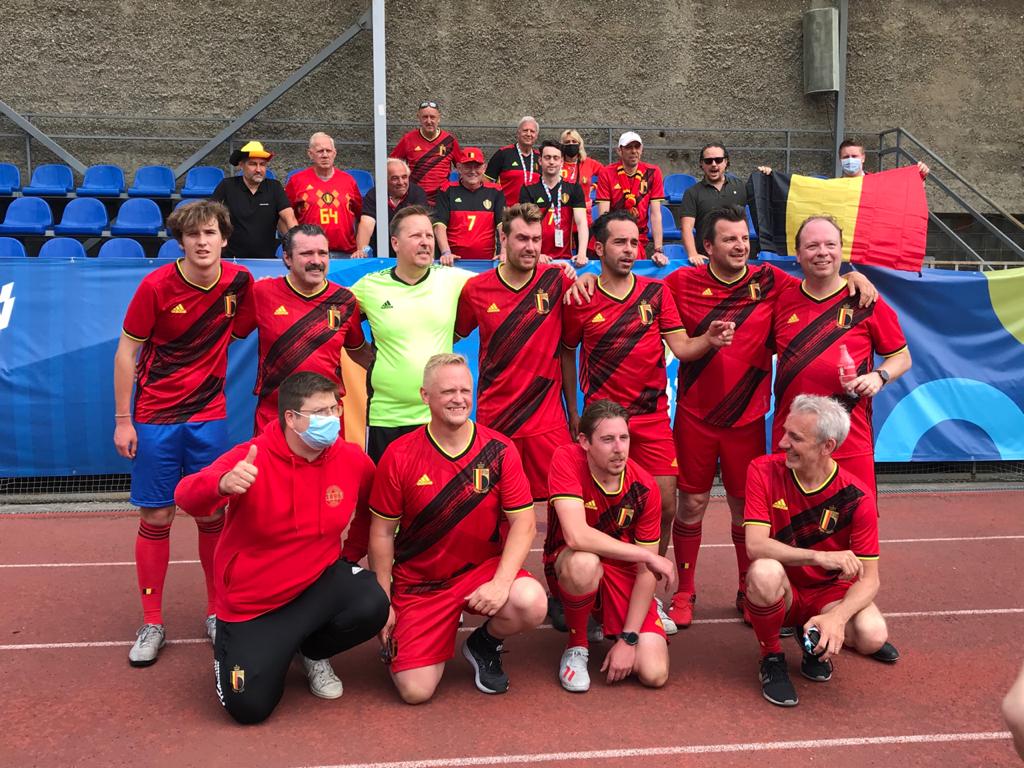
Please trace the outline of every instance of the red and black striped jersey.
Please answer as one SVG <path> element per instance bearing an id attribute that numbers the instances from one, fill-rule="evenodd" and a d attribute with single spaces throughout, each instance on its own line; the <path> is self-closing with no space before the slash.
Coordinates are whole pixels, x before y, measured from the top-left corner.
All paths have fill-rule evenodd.
<path id="1" fill-rule="evenodd" d="M 806 293 L 801 283 L 794 283 L 781 291 L 776 303 L 774 318 L 775 349 L 778 355 L 775 383 L 775 414 L 773 420 L 772 447 L 777 447 L 791 402 L 799 394 L 832 395 L 850 412 L 851 428 L 846 441 L 835 451 L 834 458 L 873 454 L 872 397 L 855 398 L 848 395 L 840 384 L 838 372 L 841 345 L 845 345 L 855 364 L 858 376 L 874 370 L 876 354 L 886 358 L 902 351 L 908 346 L 895 312 L 880 298 L 872 306 L 858 307 L 859 295 L 850 297 L 845 283 L 830 296 L 818 300 Z"/>
<path id="2" fill-rule="evenodd" d="M 434 222 L 445 226 L 449 246 L 456 257 L 466 259 L 490 260 L 494 258 L 496 250 L 496 228 L 501 219 L 505 204 L 505 197 L 497 186 L 486 182 L 475 190 L 469 190 L 461 182 L 441 188 L 435 199 Z"/>
<path id="3" fill-rule="evenodd" d="M 394 545 L 394 581 L 405 588 L 440 589 L 451 579 L 500 554 L 502 549 L 501 524 L 505 514 L 512 514 L 532 508 L 532 494 L 518 453 L 508 438 L 484 426 L 473 424 L 473 432 L 465 449 L 457 455 L 447 454 L 433 438 L 427 425 L 402 436 L 388 446 L 379 464 L 370 498 L 370 508 L 374 515 L 400 523 Z"/>
<path id="4" fill-rule="evenodd" d="M 632 288 L 621 298 L 609 294 L 598 279 L 598 289 L 590 303 L 582 306 L 570 305 L 565 309 L 563 344 L 571 349 L 582 344 L 580 356 L 580 384 L 587 402 L 607 398 L 623 406 L 634 416 L 667 412 L 665 345 L 661 336 L 684 330 L 676 306 L 662 281 L 632 274 Z"/>
<path id="5" fill-rule="evenodd" d="M 865 488 L 857 478 L 836 464 L 831 475 L 819 488 L 804 488 L 792 470 L 786 467 L 784 453 L 758 457 L 748 466 L 745 496 L 744 525 L 758 525 L 771 527 L 770 537 L 794 548 L 833 552 L 851 550 L 861 560 L 877 560 L 879 556 L 878 516 L 873 493 Z M 839 572 L 828 572 L 817 566 L 785 566 L 789 580 L 797 587 L 820 587 L 839 581 Z"/>
<path id="6" fill-rule="evenodd" d="M 661 512 L 661 495 L 657 484 L 652 476 L 629 458 L 620 478 L 619 487 L 613 492 L 608 492 L 594 479 L 584 449 L 576 443 L 558 447 L 552 457 L 549 482 L 548 526 L 544 546 L 543 559 L 546 566 L 552 564 L 566 544 L 554 504 L 559 499 L 574 499 L 583 502 L 587 525 L 613 538 L 628 543 L 657 546 L 660 538 Z M 635 564 L 608 558 L 608 562 L 630 570 L 635 569 Z"/>
<path id="7" fill-rule="evenodd" d="M 227 351 L 238 311 L 251 299 L 252 276 L 246 268 L 222 260 L 217 281 L 206 287 L 190 283 L 184 275 L 179 261 L 153 270 L 142 280 L 128 307 L 123 326 L 123 334 L 143 344 L 136 366 L 134 420 L 141 423 L 166 424 L 222 419 L 227 415 L 223 391 L 227 364 Z"/>
<path id="8" fill-rule="evenodd" d="M 686 330 L 691 337 L 703 335 L 715 320 L 736 323 L 735 338 L 730 346 L 712 349 L 699 359 L 679 364 L 677 395 L 678 407 L 712 425 L 722 427 L 741 426 L 764 416 L 770 407 L 771 357 L 770 341 L 774 304 L 783 285 L 799 281 L 771 264 L 745 268 L 743 275 L 731 281 L 720 279 L 708 263 L 694 268 L 685 267 L 675 270 L 665 280 Z"/>
<path id="9" fill-rule="evenodd" d="M 553 258 L 568 259 L 572 257 L 573 236 L 576 231 L 574 216 L 574 209 L 584 209 L 586 205 L 583 190 L 579 184 L 560 181 L 552 188 L 548 188 L 543 181 L 522 187 L 518 203 L 530 202 L 541 208 L 544 214 L 542 221 L 542 253 Z M 561 246 L 556 244 L 555 230 L 562 231 Z"/>
<path id="10" fill-rule="evenodd" d="M 646 245 L 650 205 L 653 200 L 665 204 L 665 197 L 662 173 L 656 165 L 639 162 L 635 171 L 631 174 L 627 173 L 622 163 L 618 162 L 604 167 L 598 176 L 596 200 L 609 202 L 611 210 L 625 209 L 635 216 L 640 233 L 641 251 L 640 258 L 644 257 L 642 246 Z"/>
<path id="11" fill-rule="evenodd" d="M 278 419 L 278 387 L 290 374 L 301 371 L 313 371 L 338 383 L 340 397 L 345 394 L 340 365 L 341 346 L 351 350 L 359 349 L 364 342 L 358 305 L 352 293 L 345 287 L 326 281 L 320 290 L 306 296 L 293 287 L 289 276 L 256 280 L 252 290 L 252 299 L 238 317 L 235 334 L 244 337 L 257 328 L 259 336 L 259 359 L 254 393 L 258 398 L 256 413 L 256 432 L 261 432 L 268 423 Z"/>
<path id="12" fill-rule="evenodd" d="M 410 165 L 410 180 L 420 185 L 426 193 L 429 201 L 433 204 L 438 190 L 448 182 L 450 172 L 459 153 L 459 143 L 453 135 L 442 129 L 434 139 L 430 140 L 425 139 L 419 129 L 414 129 L 403 136 L 391 153 L 391 157 L 403 159 Z"/>
<path id="13" fill-rule="evenodd" d="M 493 153 L 487 165 L 485 174 L 488 179 L 499 184 L 504 194 L 507 206 L 515 205 L 520 199 L 520 191 L 523 186 L 539 182 L 541 176 L 539 151 L 533 148 L 529 155 L 521 155 L 517 144 L 510 144 L 500 148 Z"/>
<path id="14" fill-rule="evenodd" d="M 477 415 L 479 422 L 510 437 L 520 437 L 543 433 L 566 423 L 566 414 L 562 403 L 559 343 L 562 335 L 562 299 L 572 282 L 560 267 L 539 264 L 530 280 L 517 290 L 511 287 L 503 280 L 500 268 L 472 277 L 461 290 L 454 332 L 464 338 L 479 327 L 480 339 Z"/>

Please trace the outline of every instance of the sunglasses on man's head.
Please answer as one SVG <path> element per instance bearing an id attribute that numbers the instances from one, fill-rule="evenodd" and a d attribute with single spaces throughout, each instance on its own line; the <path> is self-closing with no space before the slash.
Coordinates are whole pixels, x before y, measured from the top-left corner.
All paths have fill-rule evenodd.
<path id="1" fill-rule="evenodd" d="M 718 157 L 708 157 L 702 158 L 701 162 L 705 164 L 718 164 L 723 163 L 726 159 L 723 155 Z"/>
<path id="2" fill-rule="evenodd" d="M 438 104 L 433 101 L 424 101 L 419 104 L 419 109 L 428 108 L 439 109 Z"/>

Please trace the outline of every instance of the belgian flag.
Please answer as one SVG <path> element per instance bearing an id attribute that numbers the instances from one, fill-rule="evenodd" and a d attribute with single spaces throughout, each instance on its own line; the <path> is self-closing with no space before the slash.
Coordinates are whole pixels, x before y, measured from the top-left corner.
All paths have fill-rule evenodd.
<path id="1" fill-rule="evenodd" d="M 843 260 L 916 272 L 922 267 L 927 237 L 928 211 L 923 181 L 916 166 L 909 166 L 853 178 L 824 179 L 773 172 L 769 176 L 756 171 L 748 181 L 748 201 L 758 234 L 760 250 L 786 255 L 796 255 L 795 234 L 801 223 L 809 216 L 826 213 L 836 219 L 843 231 Z"/>

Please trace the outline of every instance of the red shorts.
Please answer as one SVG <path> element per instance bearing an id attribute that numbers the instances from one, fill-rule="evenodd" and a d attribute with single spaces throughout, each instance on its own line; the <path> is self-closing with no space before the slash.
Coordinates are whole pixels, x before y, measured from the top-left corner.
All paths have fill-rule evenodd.
<path id="1" fill-rule="evenodd" d="M 621 633 L 627 614 L 635 580 L 635 567 L 630 569 L 602 560 L 603 575 L 598 588 L 598 592 L 593 611 L 596 618 L 601 624 L 605 635 L 617 635 Z M 653 598 L 640 629 L 640 633 L 654 633 L 666 638 L 663 625 L 658 615 Z"/>
<path id="2" fill-rule="evenodd" d="M 787 612 L 784 622 L 784 626 L 792 626 L 800 628 L 812 617 L 821 614 L 824 608 L 830 604 L 842 600 L 853 583 L 848 581 L 840 581 L 818 587 L 807 587 L 799 588 L 791 583 L 792 603 Z"/>
<path id="3" fill-rule="evenodd" d="M 721 427 L 715 426 L 677 407 L 673 436 L 679 463 L 677 487 L 684 492 L 694 494 L 709 492 L 712 486 L 717 465 L 721 464 L 722 481 L 727 493 L 735 498 L 744 498 L 747 468 L 753 460 L 765 454 L 765 429 L 764 416 L 740 427 Z"/>
<path id="4" fill-rule="evenodd" d="M 465 599 L 479 587 L 494 578 L 501 557 L 494 557 L 465 573 L 449 581 L 445 587 L 427 592 L 414 592 L 394 586 L 391 601 L 397 618 L 393 636 L 397 646 L 397 653 L 390 666 L 391 673 L 445 662 L 453 657 L 460 614 L 464 612 L 477 613 L 467 607 Z M 528 571 L 521 569 L 515 578 L 533 578 Z"/>
<path id="5" fill-rule="evenodd" d="M 855 456 L 841 457 L 834 457 L 836 461 L 841 467 L 863 483 L 872 492 L 877 500 L 877 487 L 875 471 L 874 453 Z"/>
<path id="6" fill-rule="evenodd" d="M 548 475 L 550 470 L 552 455 L 556 448 L 571 442 L 567 425 L 561 425 L 556 428 L 540 434 L 521 437 L 513 437 L 512 441 L 520 455 L 525 473 L 529 481 L 534 502 L 545 502 L 548 497 Z"/>
<path id="7" fill-rule="evenodd" d="M 669 420 L 667 414 L 660 413 L 633 417 L 629 421 L 630 443 L 629 458 L 655 477 L 664 476 L 675 476 L 678 471 L 675 447 Z"/>

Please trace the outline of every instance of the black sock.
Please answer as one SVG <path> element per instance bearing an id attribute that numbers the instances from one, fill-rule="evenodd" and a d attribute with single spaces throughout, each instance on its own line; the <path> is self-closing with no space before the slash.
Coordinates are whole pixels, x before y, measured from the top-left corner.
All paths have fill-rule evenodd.
<path id="1" fill-rule="evenodd" d="M 497 638 L 488 631 L 490 620 L 488 619 L 479 628 L 481 638 L 494 648 L 503 643 L 503 638 Z"/>

